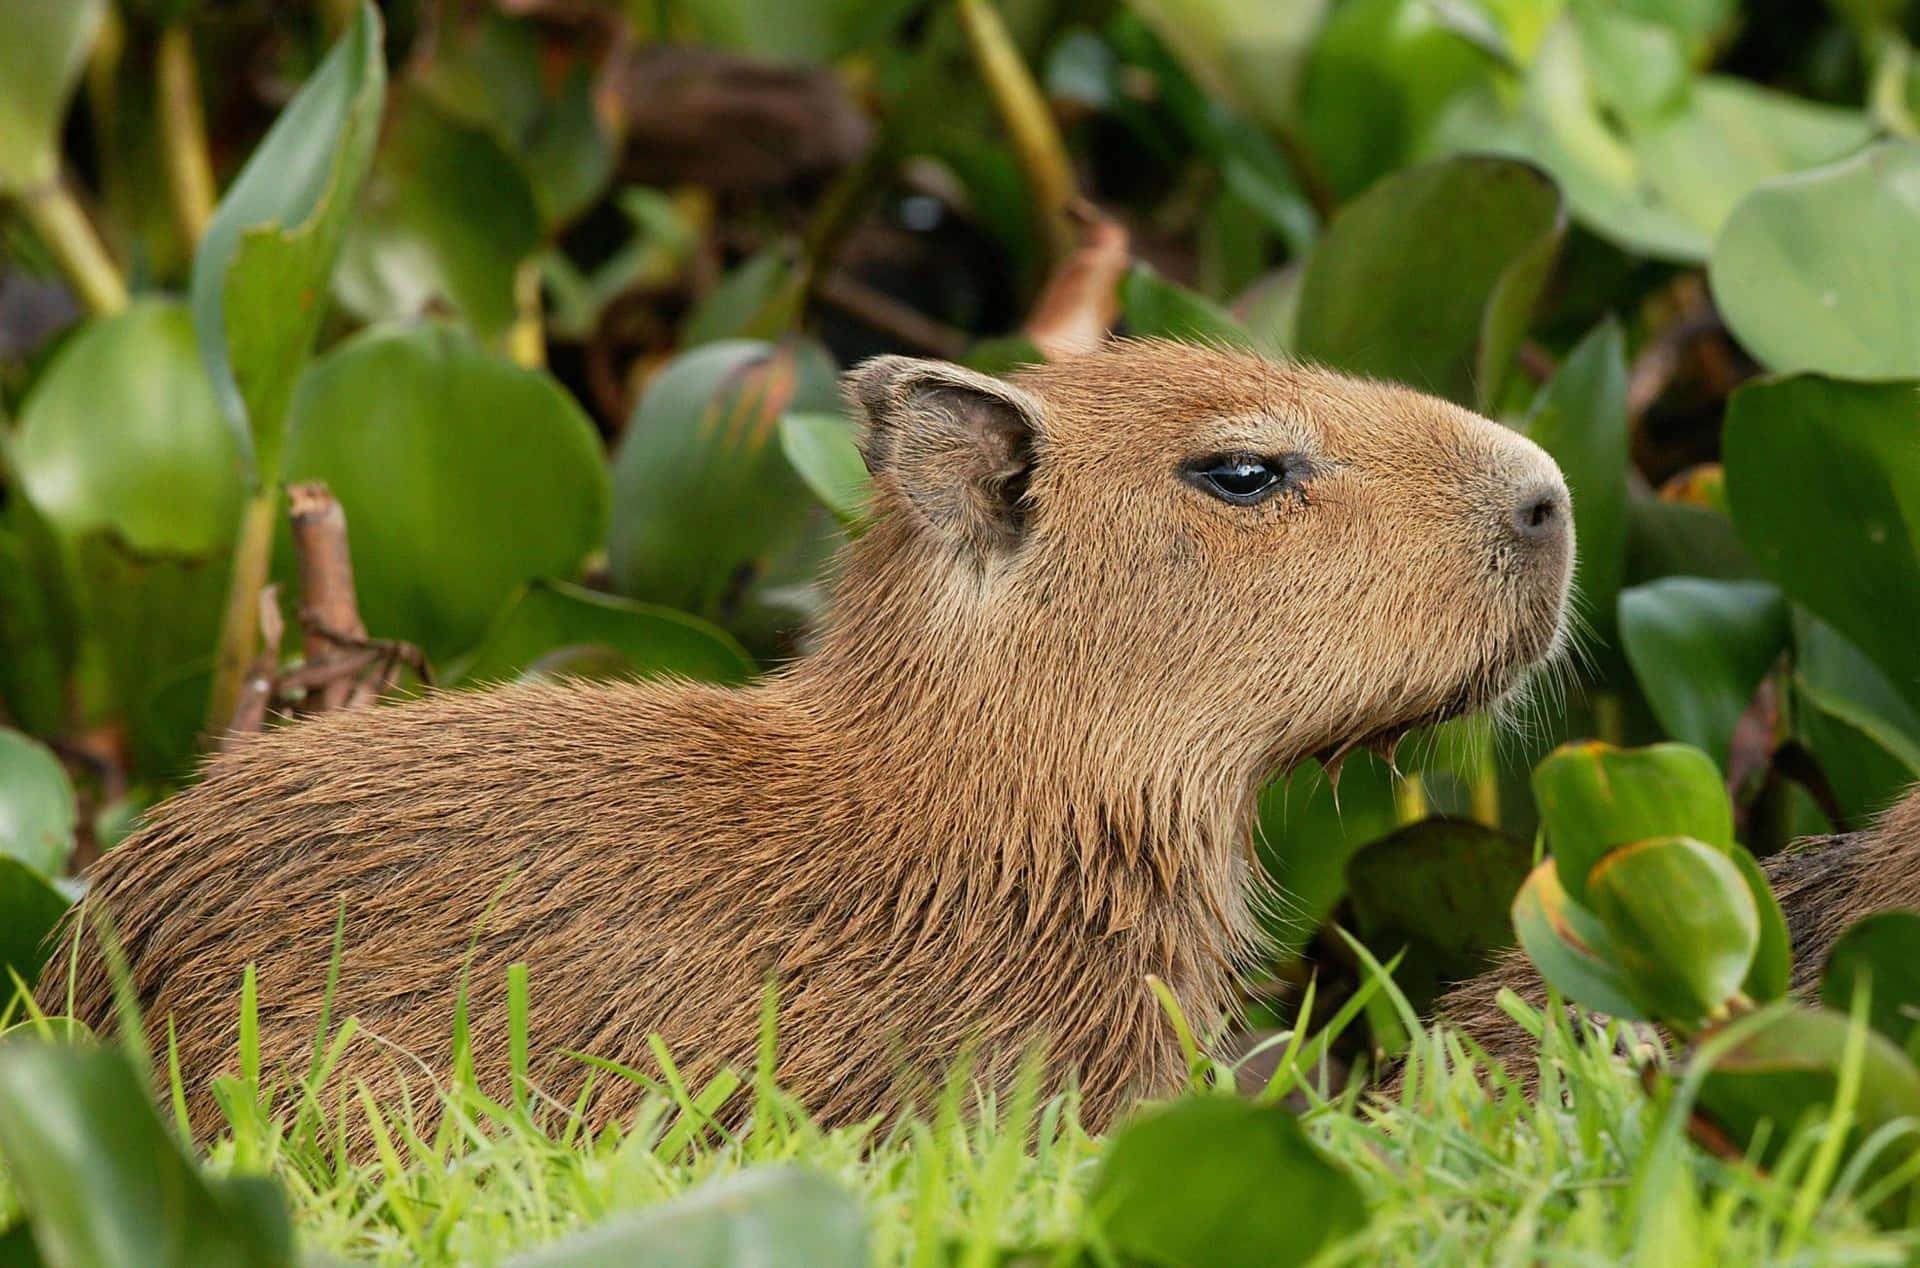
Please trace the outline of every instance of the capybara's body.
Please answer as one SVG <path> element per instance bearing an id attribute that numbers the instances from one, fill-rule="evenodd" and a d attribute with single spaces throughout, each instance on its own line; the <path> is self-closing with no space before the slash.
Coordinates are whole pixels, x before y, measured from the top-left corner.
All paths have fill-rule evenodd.
<path id="1" fill-rule="evenodd" d="M 1232 973 L 1251 945 L 1258 886 L 1249 843 L 1257 788 L 1277 769 L 1491 703 L 1560 645 L 1573 542 L 1565 489 L 1550 459 L 1515 432 L 1410 391 L 1203 348 L 1125 342 L 1003 382 L 937 363 L 881 358 L 850 378 L 875 488 L 870 528 L 848 551 L 817 651 L 753 686 L 527 684 L 318 716 L 240 745 L 94 868 L 89 903 L 119 938 L 154 1035 L 172 1018 L 196 1129 L 214 1121 L 208 1081 L 234 1064 L 238 984 L 254 963 L 266 1068 L 307 1068 L 339 912 L 345 913 L 335 1017 L 360 1020 L 338 1075 L 389 1097 L 404 1079 L 430 1114 L 430 1082 L 446 1079 L 455 997 L 465 967 L 480 1080 L 498 1089 L 507 1070 L 506 969 L 529 965 L 533 1081 L 564 1097 L 585 1077 L 576 1051 L 651 1070 L 650 1031 L 693 1073 L 752 1063 L 766 981 L 778 986 L 779 1079 L 829 1122 L 889 1112 L 972 1049 L 978 1076 L 1001 1083 L 1028 1044 L 1044 1044 L 1052 1083 L 1077 1077 L 1088 1122 L 1103 1124 L 1133 1096 L 1176 1087 L 1185 1068 L 1177 1037 L 1146 979 L 1161 978 L 1195 1027 L 1212 1027 L 1231 1006 Z M 73 989 L 81 1018 L 111 1021 L 110 977 L 83 926 Z M 604 1077 L 596 1117 L 616 1118 L 638 1092 Z M 40 987 L 58 1005 L 69 986 L 61 954 Z"/>

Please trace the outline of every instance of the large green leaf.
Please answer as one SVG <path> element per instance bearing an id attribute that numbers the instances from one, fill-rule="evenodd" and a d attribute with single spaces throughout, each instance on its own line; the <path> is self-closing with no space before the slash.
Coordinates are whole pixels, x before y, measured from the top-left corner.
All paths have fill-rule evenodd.
<path id="1" fill-rule="evenodd" d="M 1352 372 L 1394 379 L 1485 411 L 1500 399 L 1500 391 L 1565 226 L 1560 200 L 1552 182 L 1539 170 L 1508 158 L 1456 157 L 1387 176 L 1343 209 L 1309 258 L 1296 318 L 1296 345 L 1301 355 Z"/>
<path id="2" fill-rule="evenodd" d="M 41 559 L 18 534 L 0 528 L 0 704 L 17 724 L 33 734 L 50 735 L 64 730 L 67 719 L 67 674 L 73 655 L 71 622 L 62 618 L 47 587 Z M 58 567 L 57 546 L 46 550 Z"/>
<path id="3" fill-rule="evenodd" d="M 487 132 L 449 117 L 418 94 L 409 98 L 385 136 L 359 214 L 351 221 L 334 285 L 344 303 L 368 320 L 422 315 L 432 299 L 444 295 L 479 333 L 491 339 L 506 330 L 516 317 L 516 273 L 541 243 L 542 227 L 532 188 L 523 170 Z"/>
<path id="4" fill-rule="evenodd" d="M 1916 562 L 1915 524 L 1920 522 L 1920 453 L 1913 441 L 1920 432 L 1920 393 L 1913 384 L 1853 385 L 1811 375 L 1748 383 L 1732 396 L 1722 439 L 1728 491 L 1736 524 L 1759 563 L 1780 587 L 1865 651 L 1916 703 L 1920 703 L 1920 604 L 1920 562 Z"/>
<path id="5" fill-rule="evenodd" d="M 1145 1114 L 1125 1126 L 1112 1141 L 1086 1200 L 1109 1248 L 1128 1260 L 1203 1268 L 1276 1268 L 1307 1263 L 1327 1245 L 1365 1226 L 1368 1211 L 1354 1180 L 1320 1153 L 1288 1111 L 1222 1097 L 1193 1097 Z"/>
<path id="6" fill-rule="evenodd" d="M 1848 821 L 1859 826 L 1920 778 L 1920 714 L 1879 667 L 1831 627 L 1796 608 L 1794 616 L 1796 725 L 1818 760 Z"/>
<path id="7" fill-rule="evenodd" d="M 346 223 L 371 160 L 384 97 L 385 77 L 380 16 L 369 0 L 362 0 L 359 17 L 280 115 L 228 189 L 201 240 L 194 262 L 191 292 L 193 318 L 201 352 L 223 413 L 251 459 L 255 480 L 270 485 L 278 476 L 288 406 L 324 311 L 324 299 Z"/>
<path id="8" fill-rule="evenodd" d="M 409 639 L 440 662 L 473 646 L 515 588 L 538 577 L 569 577 L 602 539 L 607 516 L 607 483 L 597 434 L 578 406 L 548 375 L 507 364 L 452 327 L 371 330 L 333 349 L 310 369 L 295 405 L 285 464 L 288 480 L 325 480 L 345 510 L 362 616 L 374 636 Z"/>
<path id="9" fill-rule="evenodd" d="M 1788 607 L 1777 588 L 1765 582 L 1731 582 L 1675 576 L 1624 591 L 1619 597 L 1619 621 L 1625 652 L 1665 734 L 1703 750 L 1726 770 L 1734 730 L 1760 682 L 1780 656 L 1789 638 Z"/>
<path id="10" fill-rule="evenodd" d="M 0 726 L 0 856 L 15 858 L 43 876 L 57 875 L 73 849 L 76 811 L 73 789 L 60 762 L 49 749 L 16 731 Z"/>
<path id="11" fill-rule="evenodd" d="M 504 681 L 528 671 L 561 650 L 589 648 L 610 651 L 622 674 L 647 676 L 671 675 L 703 681 L 739 682 L 753 675 L 755 664 L 732 636 L 705 621 L 674 610 L 602 593 L 564 582 L 535 581 L 514 596 L 491 623 L 477 648 L 451 677 L 458 682 L 477 684 Z"/>
<path id="12" fill-rule="evenodd" d="M 1776 372 L 1814 371 L 1848 379 L 1920 378 L 1920 261 L 1911 247 L 1920 237 L 1920 141 L 1904 140 L 1883 144 L 1832 166 L 1771 182 L 1753 191 L 1728 218 L 1713 248 L 1709 274 L 1716 304 L 1742 345 Z"/>
<path id="13" fill-rule="evenodd" d="M 551 1247 L 508 1259 L 509 1268 L 593 1268 L 616 1263 L 628 1268 L 811 1268 L 824 1265 L 859 1265 L 868 1262 L 865 1221 L 858 1203 L 841 1188 L 819 1175 L 791 1167 L 769 1167 L 711 1181 L 684 1196 L 612 1220 Z"/>
<path id="14" fill-rule="evenodd" d="M 1616 962 L 1616 952 L 1606 926 L 1594 914 L 1572 899 L 1561 884 L 1555 862 L 1549 858 L 1534 869 L 1513 901 L 1511 913 L 1516 936 L 1527 955 L 1547 983 L 1567 999 L 1582 1006 L 1627 1020 L 1648 1020 Z"/>
<path id="15" fill-rule="evenodd" d="M 1755 1002 L 1765 1002 L 1784 997 L 1792 985 L 1793 957 L 1790 932 L 1781 905 L 1773 893 L 1766 874 L 1750 851 L 1737 842 L 1728 848 L 1727 855 L 1740 871 L 1754 902 L 1759 922 L 1759 940 L 1742 990 Z"/>
<path id="16" fill-rule="evenodd" d="M 1249 347 L 1254 343 L 1251 335 L 1231 314 L 1205 297 L 1166 278 L 1144 262 L 1134 262 L 1119 283 L 1119 307 L 1129 334 L 1144 337 L 1158 337 L 1192 342 L 1217 343 Z"/>
<path id="17" fill-rule="evenodd" d="M 1920 913 L 1909 911 L 1881 911 L 1868 916 L 1851 926 L 1831 948 L 1821 976 L 1820 1000 L 1834 1010 L 1850 1009 L 1858 980 L 1864 977 L 1870 993 L 1870 1020 L 1875 1029 L 1910 1052 L 1915 1052 L 1915 1032 L 1920 1029 Z"/>
<path id="18" fill-rule="evenodd" d="M 137 551 L 200 554 L 225 548 L 233 539 L 244 494 L 240 447 L 224 424 L 196 352 L 192 320 L 184 305 L 164 300 L 142 300 L 121 314 L 92 322 L 59 350 L 24 404 L 9 454 L 22 488 L 70 551 L 85 534 L 110 530 Z"/>
<path id="19" fill-rule="evenodd" d="M 1579 584 L 1576 601 L 1604 645 L 1615 643 L 1615 606 L 1625 568 L 1628 452 L 1627 373 L 1623 334 L 1610 316 L 1582 340 L 1536 397 L 1526 423 L 1526 433 L 1555 459 L 1566 479 L 1575 509 Z"/>
<path id="20" fill-rule="evenodd" d="M 1337 785 L 1330 784 L 1318 762 L 1306 761 L 1290 775 L 1270 782 L 1260 795 L 1255 841 L 1261 863 L 1284 897 L 1267 930 L 1279 956 L 1294 954 L 1316 932 L 1346 892 L 1345 863 L 1363 845 L 1393 830 L 1397 822 L 1391 774 L 1386 765 L 1365 752 L 1347 758 Z"/>
<path id="21" fill-rule="evenodd" d="M 5 15 L 5 38 L 0 40 L 0 120 L 0 196 L 21 194 L 41 188 L 57 176 L 62 128 L 66 107 L 107 8 L 103 0 L 40 0 L 8 6 Z"/>
<path id="22" fill-rule="evenodd" d="M 1531 784 L 1562 884 L 1575 901 L 1586 902 L 1588 874 L 1613 848 L 1656 837 L 1685 836 L 1723 850 L 1734 842 L 1732 809 L 1719 772 L 1707 754 L 1683 744 L 1665 743 L 1629 750 L 1591 741 L 1561 746 L 1537 764 Z"/>
<path id="23" fill-rule="evenodd" d="M 781 451 L 778 436 L 780 418 L 791 412 L 827 412 L 838 408 L 838 392 L 832 363 L 817 345 L 728 340 L 705 345 L 676 359 L 650 381 L 623 433 L 613 466 L 614 505 L 610 543 L 610 565 L 618 588 L 630 595 L 724 621 L 735 597 L 822 512 Z"/>
<path id="24" fill-rule="evenodd" d="M 1285 3 L 1247 5 L 1239 0 L 1130 0 L 1133 6 L 1209 94 L 1233 104 L 1238 110 L 1269 126 L 1289 124 L 1295 115 L 1303 62 L 1317 35 L 1327 0 L 1295 0 Z"/>
<path id="25" fill-rule="evenodd" d="M 1609 931 L 1616 966 L 1622 970 L 1630 992 L 1654 1017 L 1689 1026 L 1719 1010 L 1744 985 L 1762 937 L 1759 913 L 1745 876 L 1725 851 L 1678 835 L 1637 842 L 1608 852 L 1587 877 L 1588 905 Z"/>
<path id="26" fill-rule="evenodd" d="M 40 874 L 17 859 L 0 854 L 0 1011 L 13 994 L 11 972 L 30 984 L 35 981 L 49 952 L 43 941 L 68 909 L 69 901 Z"/>
<path id="27" fill-rule="evenodd" d="M 871 482 L 858 447 L 856 426 L 842 414 L 799 413 L 786 416 L 780 423 L 782 449 L 789 462 L 814 493 L 843 525 L 858 526 L 865 518 Z"/>
<path id="28" fill-rule="evenodd" d="M 145 1085 L 119 1049 L 15 1039 L 0 1049 L 0 1152 L 23 1201 L 36 1244 L 47 1263 L 120 1268 L 270 1268 L 295 1262 L 292 1232 L 281 1193 L 271 1181 L 252 1177 L 202 1178 L 156 1117 Z"/>

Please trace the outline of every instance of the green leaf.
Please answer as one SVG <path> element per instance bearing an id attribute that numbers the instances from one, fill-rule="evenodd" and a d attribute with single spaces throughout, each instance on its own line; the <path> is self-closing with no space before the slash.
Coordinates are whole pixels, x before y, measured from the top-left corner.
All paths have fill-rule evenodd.
<path id="1" fill-rule="evenodd" d="M 1480 156 L 1448 159 L 1399 172 L 1382 180 L 1342 210 L 1309 259 L 1295 321 L 1299 354 L 1349 372 L 1391 379 L 1485 411 L 1496 401 L 1565 227 L 1559 194 L 1543 172 L 1511 159 Z"/>
<path id="2" fill-rule="evenodd" d="M 103 0 L 60 0 L 56 3 L 33 3 L 9 6 L 5 17 L 6 35 L 0 42 L 0 83 L 6 86 L 0 97 L 0 195 L 21 195 L 46 185 L 58 176 L 62 126 L 68 102 L 84 66 L 106 8 Z"/>
<path id="3" fill-rule="evenodd" d="M 1525 428 L 1526 434 L 1556 459 L 1567 481 L 1576 513 L 1579 588 L 1575 599 L 1602 643 L 1616 646 L 1615 607 L 1625 569 L 1628 449 L 1627 374 L 1623 335 L 1617 322 L 1610 315 L 1581 341 L 1535 398 Z"/>
<path id="4" fill-rule="evenodd" d="M 1635 842 L 1611 851 L 1595 865 L 1587 879 L 1588 905 L 1606 927 L 1629 991 L 1655 1018 L 1690 1025 L 1718 1011 L 1745 983 L 1760 943 L 1760 917 L 1744 874 L 1724 851 L 1680 835 Z"/>
<path id="5" fill-rule="evenodd" d="M 41 875 L 20 860 L 0 854 L 0 1004 L 12 997 L 10 970 L 30 984 L 35 981 L 50 950 L 42 943 L 68 909 L 69 901 Z"/>
<path id="6" fill-rule="evenodd" d="M 843 525 L 857 526 L 865 519 L 871 481 L 858 447 L 855 425 L 841 414 L 801 413 L 788 415 L 781 420 L 781 444 L 788 461 L 813 492 Z"/>
<path id="7" fill-rule="evenodd" d="M 1524 951 L 1547 983 L 1567 999 L 1586 1008 L 1627 1020 L 1647 1020 L 1649 1016 L 1632 996 L 1628 982 L 1616 964 L 1616 951 L 1606 925 L 1566 893 L 1552 858 L 1536 866 L 1514 900 L 1511 911 L 1515 933 Z"/>
<path id="8" fill-rule="evenodd" d="M 1115 1135 L 1086 1200 L 1109 1248 L 1125 1258 L 1202 1268 L 1273 1267 L 1307 1263 L 1327 1245 L 1365 1226 L 1368 1214 L 1361 1191 L 1345 1171 L 1325 1159 L 1286 1110 L 1223 1097 L 1192 1097 L 1134 1119 Z"/>
<path id="9" fill-rule="evenodd" d="M 590 1268 L 617 1263 L 626 1268 L 735 1268 L 743 1264 L 771 1268 L 813 1268 L 817 1265 L 856 1265 L 868 1262 L 865 1221 L 858 1205 L 844 1190 L 821 1176 L 793 1167 L 754 1169 L 706 1183 L 682 1197 L 621 1216 L 553 1246 L 508 1259 L 509 1268 Z"/>
<path id="10" fill-rule="evenodd" d="M 614 504 L 610 548 L 611 572 L 621 592 L 715 619 L 724 619 L 732 599 L 753 579 L 768 571 L 776 554 L 799 538 L 810 520 L 826 518 L 778 446 L 779 419 L 792 412 L 833 412 L 839 401 L 835 372 L 823 349 L 806 342 L 721 341 L 678 356 L 650 381 L 625 429 L 613 463 Z"/>
<path id="11" fill-rule="evenodd" d="M 73 789 L 60 762 L 48 748 L 15 731 L 0 726 L 0 856 L 15 858 L 43 876 L 57 875 L 73 850 L 76 809 Z"/>
<path id="12" fill-rule="evenodd" d="M 1626 584 L 1649 581 L 1670 575 L 1688 575 L 1734 580 L 1758 578 L 1763 575 L 1743 544 L 1730 517 L 1717 510 L 1628 490 L 1626 505 Z M 1585 536 L 1582 512 L 1576 507 L 1576 533 Z"/>
<path id="13" fill-rule="evenodd" d="M 1687 745 L 1668 742 L 1630 750 L 1592 741 L 1561 746 L 1535 766 L 1531 782 L 1561 883 L 1575 901 L 1587 902 L 1587 875 L 1615 847 L 1658 837 L 1685 836 L 1723 850 L 1734 842 L 1731 806 L 1718 769 L 1707 755 Z"/>
<path id="14" fill-rule="evenodd" d="M 1418 1008 L 1445 984 L 1465 980 L 1486 967 L 1493 953 L 1513 943 L 1510 906 L 1531 871 L 1531 846 L 1470 820 L 1431 817 L 1400 829 L 1363 847 L 1348 860 L 1346 870 L 1349 905 L 1355 921 L 1370 945 L 1389 955 L 1408 945 L 1412 949 L 1398 974 L 1402 987 Z"/>
<path id="15" fill-rule="evenodd" d="M 1709 275 L 1716 304 L 1740 342 L 1767 366 L 1778 372 L 1814 371 L 1849 379 L 1920 378 L 1920 322 L 1915 321 L 1912 297 L 1920 291 L 1920 264 L 1911 248 L 1920 235 L 1920 141 L 1888 142 L 1829 167 L 1761 185 L 1732 212 L 1713 247 Z"/>
<path id="16" fill-rule="evenodd" d="M 1759 941 L 1742 991 L 1756 1002 L 1765 1002 L 1784 997 L 1791 987 L 1793 960 L 1790 932 L 1781 905 L 1773 894 L 1767 876 L 1752 853 L 1736 842 L 1728 849 L 1728 856 L 1739 869 L 1753 899 L 1759 920 Z"/>
<path id="17" fill-rule="evenodd" d="M 1285 898 L 1271 917 L 1266 931 L 1279 958 L 1294 955 L 1321 926 L 1346 892 L 1346 862 L 1357 850 L 1394 829 L 1398 821 L 1390 772 L 1385 764 L 1364 752 L 1348 756 L 1337 787 L 1330 786 L 1319 763 L 1308 760 L 1286 777 L 1271 781 L 1261 792 L 1255 841 L 1261 864 Z"/>
<path id="18" fill-rule="evenodd" d="M 346 224 L 371 161 L 385 90 L 381 19 L 373 4 L 362 0 L 359 18 L 285 108 L 228 189 L 201 240 L 194 262 L 191 295 L 194 326 L 219 405 L 251 461 L 255 481 L 269 485 L 278 477 L 286 417 L 295 381 L 308 357 L 324 308 L 324 298 Z"/>
<path id="19" fill-rule="evenodd" d="M 409 99 L 389 130 L 374 166 L 360 213 L 350 222 L 333 286 L 343 303 L 367 320 L 422 316 L 436 297 L 445 296 L 479 334 L 491 340 L 506 331 L 516 318 L 515 275 L 543 240 L 540 216 L 527 175 L 489 133 L 450 118 L 418 95 Z"/>
<path id="20" fill-rule="evenodd" d="M 1860 824 L 1920 778 L 1920 711 L 1906 701 L 1892 681 L 1860 650 L 1826 624 L 1796 608 L 1794 615 L 1796 723 L 1804 741 L 1816 756 L 1849 822 Z"/>
<path id="21" fill-rule="evenodd" d="M 427 326 L 369 331 L 336 347 L 314 365 L 303 382 L 288 439 L 287 479 L 327 481 L 346 514 L 362 616 L 374 636 L 407 639 L 441 662 L 473 646 L 517 586 L 537 578 L 571 576 L 604 536 L 608 495 L 600 442 L 589 419 L 553 378 L 497 359 L 456 328 Z"/>
<path id="22" fill-rule="evenodd" d="M 1252 347 L 1252 338 L 1239 321 L 1209 299 L 1160 275 L 1148 263 L 1137 261 L 1131 265 L 1119 284 L 1120 310 L 1130 335 Z"/>
<path id="23" fill-rule="evenodd" d="M 18 534 L 0 528 L 0 704 L 14 721 L 33 735 L 53 735 L 65 729 L 67 717 L 67 673 L 72 661 L 72 629 L 45 586 L 46 574 L 39 559 Z"/>
<path id="24" fill-rule="evenodd" d="M 1777 588 L 1765 582 L 1730 582 L 1673 576 L 1623 592 L 1619 599 L 1619 623 L 1627 657 L 1654 713 L 1667 735 L 1706 751 L 1725 771 L 1729 760 L 1734 729 L 1759 685 L 1789 641 L 1788 608 Z"/>
<path id="25" fill-rule="evenodd" d="M 158 1121 L 143 1082 L 118 1049 L 17 1039 L 0 1048 L 0 1150 L 27 1211 L 36 1243 L 48 1263 L 153 1268 L 270 1268 L 294 1263 L 292 1230 L 277 1186 L 259 1178 L 203 1179 Z"/>
<path id="26" fill-rule="evenodd" d="M 743 261 L 714 287 L 687 317 L 681 332 L 682 349 L 727 339 L 773 339 L 790 331 L 797 321 L 804 296 L 805 274 L 795 250 L 788 244 L 778 242 Z"/>
<path id="27" fill-rule="evenodd" d="M 503 681 L 523 674 L 557 650 L 587 647 L 608 651 L 618 669 L 613 673 L 594 676 L 673 675 L 697 681 L 742 682 L 756 672 L 752 660 L 728 633 L 698 618 L 671 609 L 625 599 L 564 582 L 535 581 L 513 596 L 491 623 L 474 653 L 449 677 L 458 684 L 479 684 Z"/>
<path id="28" fill-rule="evenodd" d="M 1869 915 L 1852 925 L 1830 949 L 1822 975 L 1819 995 L 1826 1006 L 1840 1012 L 1851 1008 L 1857 980 L 1866 978 L 1870 991 L 1870 1022 L 1877 1031 L 1910 1052 L 1916 1028 L 1920 1028 L 1920 912 L 1884 911 Z"/>
<path id="29" fill-rule="evenodd" d="M 1920 455 L 1913 442 L 1920 429 L 1920 393 L 1913 384 L 1851 385 L 1810 375 L 1748 383 L 1731 396 L 1722 442 L 1729 495 L 1737 527 L 1762 568 L 1787 593 L 1856 644 L 1920 705 L 1920 645 L 1911 634 L 1920 628 L 1920 562 L 1916 562 L 1915 524 L 1920 521 Z"/>

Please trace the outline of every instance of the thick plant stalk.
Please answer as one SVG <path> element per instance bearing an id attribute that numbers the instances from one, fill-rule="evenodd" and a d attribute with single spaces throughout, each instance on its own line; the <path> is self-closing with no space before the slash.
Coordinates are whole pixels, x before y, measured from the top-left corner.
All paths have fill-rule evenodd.
<path id="1" fill-rule="evenodd" d="M 162 139 L 165 171 L 174 213 L 189 252 L 196 246 L 213 213 L 216 198 L 194 51 L 189 31 L 184 24 L 174 24 L 161 31 L 156 52 L 156 102 Z"/>
<path id="2" fill-rule="evenodd" d="M 104 247 L 93 226 L 64 182 L 57 179 L 22 196 L 19 206 L 89 310 L 98 315 L 110 315 L 126 309 L 129 294 L 123 277 Z"/>
<path id="3" fill-rule="evenodd" d="M 546 365 L 546 350 L 543 325 L 540 267 L 537 259 L 528 259 L 519 266 L 514 279 L 515 318 L 505 334 L 505 350 L 509 360 L 524 368 L 541 369 Z"/>
<path id="4" fill-rule="evenodd" d="M 271 486 L 252 495 L 244 508 L 216 654 L 207 715 L 207 730 L 218 734 L 233 718 L 254 654 L 258 615 L 258 597 L 266 581 L 272 556 L 274 518 L 278 499 L 277 489 Z"/>
<path id="5" fill-rule="evenodd" d="M 1077 184 L 1068 152 L 1047 104 L 991 0 L 958 0 L 958 10 L 972 53 L 1003 122 L 1034 197 L 1034 209 L 1050 262 L 1062 259 L 1074 249 L 1077 239 L 1069 210 L 1077 196 Z"/>

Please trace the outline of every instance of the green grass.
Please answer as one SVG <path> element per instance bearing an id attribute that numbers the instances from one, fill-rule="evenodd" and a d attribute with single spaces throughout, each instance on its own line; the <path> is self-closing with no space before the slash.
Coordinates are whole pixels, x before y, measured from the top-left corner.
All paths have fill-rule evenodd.
<path id="1" fill-rule="evenodd" d="M 409 1109 L 354 1097 L 328 1113 L 308 1094 L 258 1095 L 257 1070 L 242 1052 L 243 1075 L 222 1085 L 229 1127 L 209 1155 L 213 1173 L 271 1173 L 285 1189 L 303 1251 L 363 1263 L 486 1264 L 555 1241 L 626 1211 L 672 1200 L 709 1180 L 754 1168 L 792 1163 L 821 1173 L 861 1202 L 875 1264 L 997 1264 L 1010 1249 L 1030 1252 L 1021 1262 L 1104 1261 L 1082 1199 L 1102 1159 L 1103 1142 L 1080 1129 L 1071 1095 L 1042 1101 L 1019 1089 L 1004 1105 L 951 1093 L 933 1118 L 823 1131 L 761 1069 L 744 1073 L 753 1112 L 737 1134 L 711 1130 L 706 1111 L 739 1084 L 731 1075 L 704 1090 L 685 1087 L 670 1062 L 634 1121 L 589 1139 L 569 1110 L 526 1090 L 508 1102 L 490 1099 L 459 1078 L 441 1094 L 447 1113 L 431 1138 L 412 1132 Z M 1359 1181 L 1373 1215 L 1365 1232 L 1332 1250 L 1325 1262 L 1344 1264 L 1896 1264 L 1910 1261 L 1920 1236 L 1880 1231 L 1860 1214 L 1861 1168 L 1822 1169 L 1830 1123 L 1810 1123 L 1793 1135 L 1772 1172 L 1711 1156 L 1687 1140 L 1684 1079 L 1664 1104 L 1604 1042 L 1581 1042 L 1564 1020 L 1546 1024 L 1517 1004 L 1522 1019 L 1541 1031 L 1537 1098 L 1486 1065 L 1456 1033 L 1414 1025 L 1413 1061 L 1404 1085 L 1391 1098 L 1351 1091 L 1332 1096 L 1314 1043 L 1285 1045 L 1279 1078 L 1312 1137 Z M 353 1114 L 377 1119 L 378 1160 L 351 1162 L 341 1148 L 341 1128 Z M 14 1204 L 0 1175 L 0 1212 Z M 605 1067 L 604 1078 L 639 1077 Z M 304 1084 L 324 1074 L 324 1055 Z"/>

